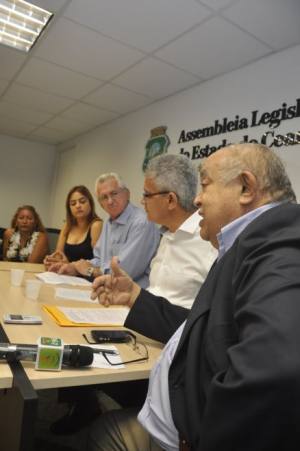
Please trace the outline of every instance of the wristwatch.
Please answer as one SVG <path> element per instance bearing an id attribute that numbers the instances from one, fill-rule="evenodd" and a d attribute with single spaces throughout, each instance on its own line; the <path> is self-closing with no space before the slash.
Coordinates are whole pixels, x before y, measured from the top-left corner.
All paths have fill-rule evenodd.
<path id="1" fill-rule="evenodd" d="M 89 277 L 92 277 L 94 272 L 94 268 L 95 269 L 93 266 L 89 266 L 91 267 L 88 267 L 86 271 L 86 275 Z"/>

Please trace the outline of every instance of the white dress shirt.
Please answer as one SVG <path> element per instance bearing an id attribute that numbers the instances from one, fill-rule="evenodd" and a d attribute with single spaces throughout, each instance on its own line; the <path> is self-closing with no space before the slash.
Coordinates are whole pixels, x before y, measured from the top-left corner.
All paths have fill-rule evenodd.
<path id="1" fill-rule="evenodd" d="M 173 233 L 169 231 L 164 232 L 155 257 L 151 260 L 148 291 L 156 295 L 165 297 L 172 303 L 183 307 L 190 308 L 209 270 L 217 256 L 217 251 L 209 242 L 205 241 L 200 237 L 199 230 L 199 222 L 201 218 L 196 211 Z"/>

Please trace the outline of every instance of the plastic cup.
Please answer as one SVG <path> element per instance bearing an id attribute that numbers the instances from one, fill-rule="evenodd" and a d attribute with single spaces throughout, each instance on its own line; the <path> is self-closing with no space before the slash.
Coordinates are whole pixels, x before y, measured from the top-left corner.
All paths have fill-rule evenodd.
<path id="1" fill-rule="evenodd" d="M 42 283 L 41 281 L 35 280 L 28 280 L 26 281 L 25 290 L 25 297 L 33 300 L 37 300 L 39 295 L 40 290 Z"/>
<path id="2" fill-rule="evenodd" d="M 11 285 L 16 286 L 20 286 L 22 282 L 24 274 L 24 270 L 22 269 L 11 269 Z"/>

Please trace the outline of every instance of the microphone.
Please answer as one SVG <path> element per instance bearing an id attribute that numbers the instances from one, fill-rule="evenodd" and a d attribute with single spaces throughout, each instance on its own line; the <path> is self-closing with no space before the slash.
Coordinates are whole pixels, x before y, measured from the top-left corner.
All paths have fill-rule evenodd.
<path id="1" fill-rule="evenodd" d="M 5 360 L 8 362 L 23 360 L 24 361 L 36 361 L 38 353 L 39 346 L 31 344 L 16 344 L 0 343 L 0 360 Z M 62 362 L 64 364 L 73 367 L 79 367 L 86 366 L 90 365 L 93 361 L 93 350 L 91 347 L 78 345 L 66 345 L 63 347 Z"/>

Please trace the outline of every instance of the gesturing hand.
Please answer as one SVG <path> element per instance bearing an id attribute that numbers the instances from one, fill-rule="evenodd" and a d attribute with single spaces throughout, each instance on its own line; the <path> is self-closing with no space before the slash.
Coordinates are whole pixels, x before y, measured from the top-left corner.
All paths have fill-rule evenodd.
<path id="1" fill-rule="evenodd" d="M 117 257 L 113 257 L 111 261 L 111 269 L 112 273 L 109 275 L 103 275 L 96 278 L 93 283 L 92 299 L 96 299 L 98 297 L 100 303 L 106 306 L 113 305 L 125 305 L 129 307 L 132 307 L 141 290 L 139 286 L 129 277 L 127 273 L 120 268 Z"/>

